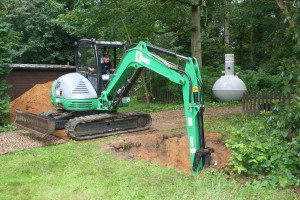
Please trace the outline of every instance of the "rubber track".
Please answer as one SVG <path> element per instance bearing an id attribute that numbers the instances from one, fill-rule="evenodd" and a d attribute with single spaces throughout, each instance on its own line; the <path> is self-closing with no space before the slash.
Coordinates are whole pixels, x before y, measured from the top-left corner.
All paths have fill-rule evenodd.
<path id="1" fill-rule="evenodd" d="M 152 120 L 150 114 L 141 112 L 132 112 L 128 113 L 113 113 L 115 114 L 106 113 L 77 117 L 69 120 L 65 127 L 66 132 L 68 136 L 74 140 L 80 141 L 81 140 L 88 140 L 93 139 L 110 136 L 120 134 L 138 131 L 149 129 L 152 123 Z M 112 118 L 120 120 L 121 118 L 125 119 L 129 117 L 133 117 L 134 116 L 147 117 L 147 122 L 145 126 L 131 129 L 122 130 L 118 130 L 114 132 L 111 132 L 105 133 L 79 136 L 78 132 L 76 130 L 80 125 L 81 124 L 92 123 L 96 121 L 105 121 L 106 119 L 110 119 Z"/>

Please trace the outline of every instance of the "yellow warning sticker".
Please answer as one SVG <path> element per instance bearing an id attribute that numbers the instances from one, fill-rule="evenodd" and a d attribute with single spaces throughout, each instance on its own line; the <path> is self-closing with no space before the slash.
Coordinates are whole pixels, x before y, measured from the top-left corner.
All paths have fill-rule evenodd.
<path id="1" fill-rule="evenodd" d="M 193 86 L 193 92 L 198 92 L 198 86 Z"/>

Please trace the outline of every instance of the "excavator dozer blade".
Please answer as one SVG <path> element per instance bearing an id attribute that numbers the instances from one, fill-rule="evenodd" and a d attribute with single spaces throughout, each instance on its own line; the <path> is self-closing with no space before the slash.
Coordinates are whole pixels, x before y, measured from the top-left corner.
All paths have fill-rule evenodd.
<path id="1" fill-rule="evenodd" d="M 19 110 L 16 110 L 16 119 L 14 123 L 17 126 L 23 129 L 31 131 L 36 131 L 40 133 L 48 134 L 52 134 L 55 130 L 55 121 L 45 117 L 31 113 L 23 112 Z"/>

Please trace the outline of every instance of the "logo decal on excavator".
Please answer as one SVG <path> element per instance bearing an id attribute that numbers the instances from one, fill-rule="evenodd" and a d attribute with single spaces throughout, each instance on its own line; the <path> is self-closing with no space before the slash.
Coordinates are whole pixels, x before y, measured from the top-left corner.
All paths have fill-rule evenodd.
<path id="1" fill-rule="evenodd" d="M 193 92 L 198 92 L 198 86 L 193 86 Z"/>
<path id="2" fill-rule="evenodd" d="M 57 81 L 55 86 L 55 90 L 56 89 L 60 88 L 61 82 Z"/>
<path id="3" fill-rule="evenodd" d="M 135 61 L 139 63 L 143 62 L 144 63 L 148 65 L 150 65 L 150 60 L 144 57 L 143 56 L 142 52 L 138 51 L 136 53 Z"/>

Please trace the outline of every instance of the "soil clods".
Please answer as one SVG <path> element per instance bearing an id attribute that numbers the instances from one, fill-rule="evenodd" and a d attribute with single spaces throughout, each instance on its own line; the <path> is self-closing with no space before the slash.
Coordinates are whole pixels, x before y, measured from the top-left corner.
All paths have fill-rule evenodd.
<path id="1" fill-rule="evenodd" d="M 132 160 L 140 159 L 144 160 L 148 160 L 152 163 L 158 163 L 164 166 L 171 166 L 175 167 L 184 172 L 191 172 L 188 143 L 187 136 L 185 132 L 172 132 L 170 133 L 153 133 L 141 135 L 136 135 L 127 137 L 117 140 L 106 142 L 101 147 L 115 154 L 118 158 Z M 219 169 L 223 169 L 231 156 L 231 154 L 225 145 L 225 142 L 221 135 L 216 133 L 206 133 L 206 146 L 211 147 L 215 149 L 215 151 L 212 155 L 211 164 L 210 168 Z"/>

